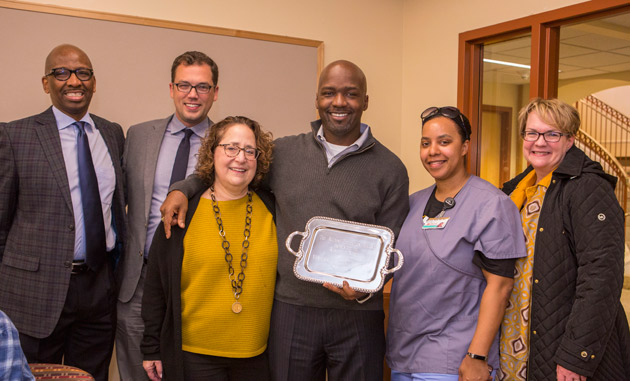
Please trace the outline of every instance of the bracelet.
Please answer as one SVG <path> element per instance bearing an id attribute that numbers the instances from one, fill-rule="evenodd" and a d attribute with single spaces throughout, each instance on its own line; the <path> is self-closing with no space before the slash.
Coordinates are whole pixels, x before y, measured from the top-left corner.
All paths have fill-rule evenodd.
<path id="1" fill-rule="evenodd" d="M 486 361 L 488 360 L 488 356 L 484 356 L 475 354 L 470 352 L 467 352 L 466 355 L 471 358 L 474 359 L 479 360 Z"/>

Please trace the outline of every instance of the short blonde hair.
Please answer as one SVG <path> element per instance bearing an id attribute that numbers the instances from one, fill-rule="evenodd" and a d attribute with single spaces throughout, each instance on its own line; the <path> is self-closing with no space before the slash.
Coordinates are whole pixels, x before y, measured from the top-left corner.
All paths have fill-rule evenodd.
<path id="1" fill-rule="evenodd" d="M 580 124 L 580 116 L 577 110 L 570 105 L 557 99 L 549 99 L 535 98 L 530 101 L 528 105 L 522 108 L 519 113 L 519 129 L 522 134 L 525 130 L 529 114 L 534 112 L 547 124 L 570 136 L 575 136 L 579 130 Z"/>
<path id="2" fill-rule="evenodd" d="M 224 119 L 210 127 L 202 141 L 198 154 L 198 161 L 196 167 L 196 173 L 204 182 L 208 186 L 212 186 L 215 179 L 214 156 L 214 152 L 228 128 L 237 124 L 247 125 L 253 131 L 256 141 L 256 148 L 260 153 L 257 159 L 257 167 L 255 175 L 250 185 L 252 188 L 256 188 L 269 170 L 272 160 L 273 140 L 271 132 L 265 132 L 257 122 L 246 117 L 240 116 L 231 116 Z"/>

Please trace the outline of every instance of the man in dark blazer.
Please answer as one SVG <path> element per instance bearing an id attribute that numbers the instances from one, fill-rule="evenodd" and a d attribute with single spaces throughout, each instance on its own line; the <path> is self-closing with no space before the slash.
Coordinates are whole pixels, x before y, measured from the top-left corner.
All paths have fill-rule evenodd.
<path id="1" fill-rule="evenodd" d="M 63 357 L 65 363 L 88 371 L 98 380 L 107 380 L 114 339 L 116 295 L 113 268 L 125 235 L 125 206 L 121 160 L 125 137 L 120 126 L 87 112 L 96 84 L 90 60 L 82 50 L 72 45 L 61 45 L 54 48 L 47 57 L 42 80 L 44 91 L 50 95 L 53 106 L 40 114 L 0 126 L 0 269 L 0 308 L 10 316 L 19 331 L 23 349 L 29 362 L 61 363 Z"/>
<path id="2" fill-rule="evenodd" d="M 118 299 L 118 319 L 116 339 L 117 362 L 122 381 L 139 381 L 149 379 L 143 367 L 143 357 L 140 348 L 144 327 L 140 312 L 149 251 L 152 239 L 161 217 L 159 208 L 166 197 L 170 184 L 193 172 L 197 161 L 196 155 L 206 131 L 212 124 L 207 115 L 213 103 L 218 98 L 218 66 L 207 54 L 191 50 L 175 58 L 171 68 L 170 95 L 174 102 L 175 113 L 166 118 L 151 121 L 132 126 L 128 132 L 123 159 L 128 197 L 129 232 L 120 293 Z"/>

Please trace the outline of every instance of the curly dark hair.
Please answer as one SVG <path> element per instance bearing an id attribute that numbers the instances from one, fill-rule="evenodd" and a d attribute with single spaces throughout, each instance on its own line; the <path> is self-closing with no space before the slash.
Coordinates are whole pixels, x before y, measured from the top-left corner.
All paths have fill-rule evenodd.
<path id="1" fill-rule="evenodd" d="M 198 161 L 196 167 L 196 174 L 204 181 L 207 186 L 213 186 L 215 178 L 214 157 L 214 152 L 228 128 L 234 125 L 239 124 L 248 126 L 254 133 L 256 141 L 256 148 L 260 153 L 257 159 L 257 167 L 255 175 L 249 187 L 256 188 L 260 183 L 269 170 L 272 160 L 273 141 L 272 134 L 263 130 L 258 122 L 243 116 L 229 116 L 209 128 L 205 136 L 202 140 L 201 146 L 198 152 Z"/>

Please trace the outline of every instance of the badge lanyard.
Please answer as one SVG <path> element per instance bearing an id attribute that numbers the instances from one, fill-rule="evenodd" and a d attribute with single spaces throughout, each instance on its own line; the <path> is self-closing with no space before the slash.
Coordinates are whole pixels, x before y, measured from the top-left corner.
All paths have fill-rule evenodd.
<path id="1" fill-rule="evenodd" d="M 427 215 L 423 217 L 423 223 L 422 229 L 426 230 L 429 229 L 442 229 L 446 227 L 446 225 L 450 219 L 450 217 L 444 217 L 445 211 L 454 207 L 456 203 L 454 198 L 450 197 L 447 197 L 444 202 L 441 212 L 437 216 L 433 218 L 429 218 Z"/>

